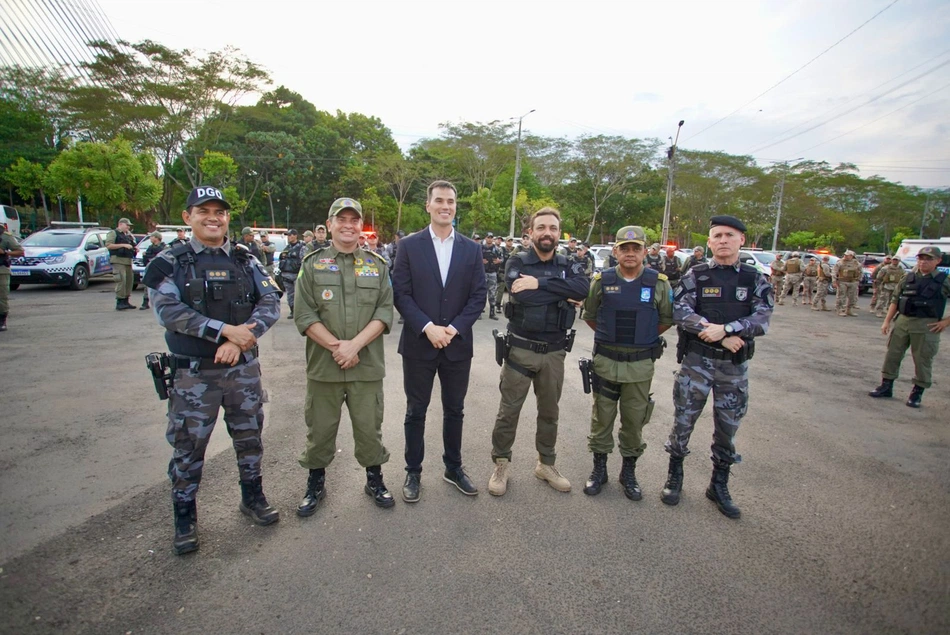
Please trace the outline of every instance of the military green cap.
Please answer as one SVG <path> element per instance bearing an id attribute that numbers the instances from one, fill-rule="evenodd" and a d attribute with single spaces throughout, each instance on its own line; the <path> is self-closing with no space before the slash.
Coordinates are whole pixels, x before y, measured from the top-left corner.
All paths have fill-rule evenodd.
<path id="1" fill-rule="evenodd" d="M 927 256 L 931 257 L 935 259 L 942 259 L 942 252 L 938 247 L 934 246 L 925 246 L 920 249 L 917 254 L 917 257 L 923 256 Z"/>
<path id="2" fill-rule="evenodd" d="M 160 240 L 162 239 L 162 234 L 158 231 L 154 231 L 149 234 L 150 237 L 156 238 Z"/>
<path id="3" fill-rule="evenodd" d="M 121 224 L 123 223 L 131 226 L 131 222 L 128 218 L 122 217 L 124 218 L 120 218 L 117 222 L 117 224 Z"/>
<path id="4" fill-rule="evenodd" d="M 639 226 L 626 226 L 617 231 L 614 245 L 619 246 L 626 243 L 637 243 L 641 245 L 645 245 L 647 240 L 645 232 L 643 228 Z"/>
<path id="5" fill-rule="evenodd" d="M 329 209 L 328 218 L 335 217 L 340 212 L 347 209 L 350 209 L 354 211 L 362 218 L 362 208 L 360 203 L 354 199 L 344 197 L 334 201 Z"/>
<path id="6" fill-rule="evenodd" d="M 242 236 L 244 235 L 253 234 L 253 229 L 250 227 L 244 227 L 242 231 Z"/>

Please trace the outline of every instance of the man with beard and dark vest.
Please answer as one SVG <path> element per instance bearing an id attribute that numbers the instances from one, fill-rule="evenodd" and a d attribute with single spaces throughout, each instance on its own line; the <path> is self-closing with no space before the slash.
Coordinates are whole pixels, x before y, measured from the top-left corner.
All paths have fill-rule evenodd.
<path id="1" fill-rule="evenodd" d="M 294 228 L 287 231 L 288 244 L 281 254 L 280 263 L 280 275 L 282 280 L 290 311 L 287 319 L 293 319 L 297 276 L 300 270 L 303 258 L 306 254 L 304 244 L 298 240 L 298 232 Z"/>
<path id="2" fill-rule="evenodd" d="M 568 257 L 555 253 L 560 233 L 560 213 L 553 208 L 545 207 L 534 213 L 530 220 L 531 249 L 510 257 L 504 278 L 511 298 L 505 305 L 505 315 L 509 321 L 506 335 L 496 333 L 496 361 L 502 364 L 500 383 L 501 398 L 492 436 L 492 456 L 495 466 L 489 482 L 489 493 L 499 497 L 507 491 L 508 471 L 521 410 L 529 390 L 533 386 L 537 404 L 537 428 L 535 443 L 539 455 L 534 474 L 559 492 L 570 492 L 570 482 L 555 468 L 559 401 L 563 387 L 565 359 L 573 344 L 575 309 L 587 296 L 590 283 L 580 263 L 571 263 Z"/>
<path id="3" fill-rule="evenodd" d="M 648 267 L 656 271 L 660 271 L 661 269 L 663 259 L 660 253 L 660 247 L 658 243 L 654 243 L 650 247 L 643 261 L 644 266 Z"/>
<path id="4" fill-rule="evenodd" d="M 934 246 L 925 246 L 917 253 L 917 267 L 898 282 L 880 331 L 885 335 L 890 331 L 882 373 L 882 384 L 868 394 L 873 397 L 893 397 L 893 381 L 898 377 L 901 364 L 908 347 L 911 348 L 915 369 L 912 391 L 905 404 L 910 407 L 920 408 L 923 391 L 931 386 L 933 359 L 938 353 L 941 333 L 950 326 L 950 316 L 944 317 L 947 301 L 950 296 L 950 276 L 945 272 L 936 270 L 943 257 L 941 250 Z"/>
<path id="5" fill-rule="evenodd" d="M 500 249 L 494 245 L 493 234 L 488 232 L 481 247 L 482 249 L 482 257 L 484 268 L 487 287 L 487 295 L 489 306 L 489 318 L 493 320 L 500 319 L 496 314 L 495 302 L 498 281 L 497 274 L 499 267 L 503 260 L 503 255 Z"/>
<path id="6" fill-rule="evenodd" d="M 735 217 L 723 215 L 711 218 L 708 243 L 714 257 L 707 263 L 693 268 L 685 275 L 675 296 L 673 315 L 679 334 L 677 360 L 682 365 L 675 375 L 673 390 L 674 424 L 665 447 L 670 456 L 668 477 L 661 499 L 665 504 L 676 505 L 681 497 L 683 478 L 683 461 L 687 454 L 690 436 L 712 390 L 714 399 L 712 459 L 714 472 L 706 494 L 728 518 L 738 518 L 741 512 L 731 499 L 728 486 L 731 465 L 741 460 L 733 442 L 748 405 L 748 365 L 754 351 L 754 338 L 764 335 L 767 331 L 774 304 L 772 288 L 767 278 L 752 266 L 739 261 L 739 249 L 745 242 L 745 224 Z"/>
<path id="7" fill-rule="evenodd" d="M 664 274 L 667 278 L 671 288 L 675 289 L 679 282 L 682 276 L 679 264 L 676 257 L 676 249 L 673 247 L 667 247 L 666 254 L 660 272 Z"/>
<path id="8" fill-rule="evenodd" d="M 110 254 L 110 262 L 114 271 L 116 306 L 117 311 L 136 308 L 128 301 L 135 281 L 132 269 L 132 263 L 136 250 L 136 240 L 130 230 L 131 222 L 126 218 L 119 218 L 116 230 L 110 231 L 105 240 L 106 246 Z"/>
<path id="9" fill-rule="evenodd" d="M 262 385 L 257 342 L 279 317 L 280 292 L 259 261 L 242 245 L 228 242 L 229 206 L 218 189 L 202 185 L 191 191 L 182 218 L 193 230 L 190 242 L 162 252 L 149 265 L 143 278 L 160 325 L 166 329 L 165 337 L 170 353 L 169 363 L 173 385 L 168 390 L 168 424 L 166 438 L 174 449 L 168 472 L 172 485 L 175 526 L 174 548 L 178 555 L 198 550 L 196 498 L 201 479 L 205 452 L 220 409 L 224 408 L 224 419 L 237 456 L 241 493 L 240 511 L 262 526 L 277 522 L 280 514 L 268 504 L 262 488 L 262 433 L 265 395 Z"/>
<path id="10" fill-rule="evenodd" d="M 659 336 L 673 324 L 671 289 L 665 275 L 644 265 L 646 234 L 641 226 L 627 226 L 617 231 L 614 249 L 619 264 L 595 275 L 581 317 L 595 331 L 592 366 L 589 374 L 594 393 L 588 446 L 593 456 L 593 470 L 584 489 L 586 495 L 598 495 L 607 480 L 607 457 L 614 449 L 613 428 L 619 410 L 621 423 L 618 438 L 622 464 L 619 480 L 627 499 L 641 501 L 642 492 L 635 475 L 636 462 L 647 448 L 641 431 L 650 420 L 655 404 L 650 393 L 655 361 L 662 355 L 665 343 Z"/>

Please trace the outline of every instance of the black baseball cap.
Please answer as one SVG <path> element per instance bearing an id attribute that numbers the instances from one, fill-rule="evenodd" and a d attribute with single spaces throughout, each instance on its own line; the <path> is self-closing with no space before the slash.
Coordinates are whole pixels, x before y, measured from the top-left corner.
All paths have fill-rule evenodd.
<path id="1" fill-rule="evenodd" d="M 296 229 L 291 228 L 285 233 L 288 235 L 292 235 L 296 236 L 298 233 Z"/>
<path id="2" fill-rule="evenodd" d="M 188 208 L 199 205 L 211 200 L 216 200 L 222 203 L 224 209 L 230 209 L 230 206 L 225 199 L 221 191 L 216 188 L 209 186 L 198 186 L 192 190 L 187 199 L 186 204 Z"/>

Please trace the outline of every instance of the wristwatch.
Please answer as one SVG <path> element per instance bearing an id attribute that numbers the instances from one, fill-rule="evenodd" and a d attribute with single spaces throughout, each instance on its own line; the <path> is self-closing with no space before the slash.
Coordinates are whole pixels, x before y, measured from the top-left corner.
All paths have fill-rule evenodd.
<path id="1" fill-rule="evenodd" d="M 733 324 L 727 324 L 724 326 L 724 330 L 727 335 L 731 335 L 735 334 L 736 330 L 732 325 Z"/>

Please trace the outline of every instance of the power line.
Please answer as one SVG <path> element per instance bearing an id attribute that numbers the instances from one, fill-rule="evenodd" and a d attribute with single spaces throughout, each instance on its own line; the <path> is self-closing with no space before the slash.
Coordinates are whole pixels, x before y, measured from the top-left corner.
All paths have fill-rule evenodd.
<path id="1" fill-rule="evenodd" d="M 718 124 L 738 113 L 744 108 L 759 99 L 791 78 L 820 58 L 868 24 L 900 0 L 893 0 L 893 1 L 846 35 L 830 46 L 796 70 L 791 73 L 769 88 L 727 115 L 688 138 L 684 142 L 688 141 L 697 137 Z"/>

